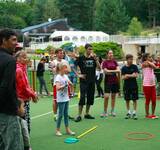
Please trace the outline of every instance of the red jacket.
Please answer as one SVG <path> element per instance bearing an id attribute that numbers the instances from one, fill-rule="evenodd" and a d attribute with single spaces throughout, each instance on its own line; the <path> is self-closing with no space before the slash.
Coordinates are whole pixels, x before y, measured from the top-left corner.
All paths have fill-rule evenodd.
<path id="1" fill-rule="evenodd" d="M 29 101 L 31 98 L 35 98 L 36 94 L 35 93 L 31 88 L 28 81 L 27 72 L 27 68 L 25 67 L 28 67 L 24 64 L 18 63 L 16 65 L 16 85 L 17 97 L 21 100 L 25 101 Z"/>

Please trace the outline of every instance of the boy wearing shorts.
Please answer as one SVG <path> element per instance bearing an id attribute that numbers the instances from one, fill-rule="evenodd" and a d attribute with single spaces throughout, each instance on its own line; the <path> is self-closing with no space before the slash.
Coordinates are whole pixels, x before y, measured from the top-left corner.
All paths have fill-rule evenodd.
<path id="1" fill-rule="evenodd" d="M 127 54 L 126 57 L 127 64 L 126 65 L 122 67 L 121 73 L 122 75 L 122 79 L 124 80 L 123 89 L 124 94 L 124 98 L 126 102 L 126 107 L 128 112 L 127 113 L 125 119 L 133 118 L 135 120 L 139 119 L 137 117 L 136 111 L 137 109 L 138 92 L 138 87 L 136 78 L 138 77 L 138 72 L 139 74 L 138 68 L 137 66 L 133 64 L 133 55 L 129 54 Z M 130 107 L 130 103 L 131 99 L 133 102 L 133 109 L 134 109 L 132 113 L 131 112 Z"/>

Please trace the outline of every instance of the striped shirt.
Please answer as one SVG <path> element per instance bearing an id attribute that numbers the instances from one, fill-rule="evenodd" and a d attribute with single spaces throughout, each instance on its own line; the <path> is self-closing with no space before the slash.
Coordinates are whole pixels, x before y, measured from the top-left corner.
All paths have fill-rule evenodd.
<path id="1" fill-rule="evenodd" d="M 143 86 L 155 86 L 155 79 L 154 70 L 152 68 L 148 67 L 142 69 L 143 73 Z"/>

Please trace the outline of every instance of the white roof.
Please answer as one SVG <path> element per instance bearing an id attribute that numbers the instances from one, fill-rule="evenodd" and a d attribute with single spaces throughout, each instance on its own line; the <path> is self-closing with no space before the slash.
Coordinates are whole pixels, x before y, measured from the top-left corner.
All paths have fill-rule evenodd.
<path id="1" fill-rule="evenodd" d="M 67 36 L 71 37 L 76 36 L 78 37 L 83 36 L 87 37 L 92 36 L 99 36 L 104 37 L 105 36 L 109 37 L 109 35 L 103 32 L 99 31 L 55 31 L 55 32 L 51 34 L 50 38 L 52 38 L 60 36 Z"/>

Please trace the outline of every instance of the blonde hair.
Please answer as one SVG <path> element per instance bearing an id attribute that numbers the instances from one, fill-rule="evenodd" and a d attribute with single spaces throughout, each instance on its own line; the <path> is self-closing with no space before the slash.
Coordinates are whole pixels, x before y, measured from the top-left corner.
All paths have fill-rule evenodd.
<path id="1" fill-rule="evenodd" d="M 21 51 L 16 52 L 15 56 L 16 60 L 24 54 L 25 54 L 27 53 L 23 50 L 19 50 Z"/>
<path id="2" fill-rule="evenodd" d="M 57 64 L 56 72 L 59 72 L 65 65 L 67 68 L 68 72 L 71 72 L 71 69 L 68 63 L 66 62 L 62 62 Z"/>

